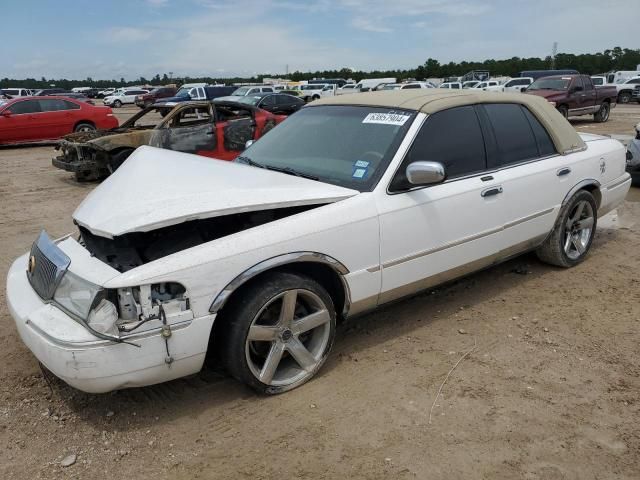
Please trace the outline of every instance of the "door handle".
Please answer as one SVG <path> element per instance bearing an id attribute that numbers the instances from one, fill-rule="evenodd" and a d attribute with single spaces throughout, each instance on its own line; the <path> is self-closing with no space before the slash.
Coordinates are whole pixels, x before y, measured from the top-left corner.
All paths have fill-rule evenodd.
<path id="1" fill-rule="evenodd" d="M 571 168 L 567 167 L 563 168 L 562 168 L 557 171 L 557 176 L 561 177 L 562 176 L 569 175 L 567 174 L 571 173 Z"/>
<path id="2" fill-rule="evenodd" d="M 496 195 L 500 194 L 504 191 L 503 190 L 502 186 L 496 186 L 484 190 L 480 193 L 482 197 L 487 197 Z"/>

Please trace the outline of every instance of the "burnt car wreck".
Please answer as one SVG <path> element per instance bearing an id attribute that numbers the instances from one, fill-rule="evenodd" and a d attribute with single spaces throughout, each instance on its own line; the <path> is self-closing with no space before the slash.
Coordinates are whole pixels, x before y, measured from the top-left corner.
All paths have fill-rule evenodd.
<path id="1" fill-rule="evenodd" d="M 160 114 L 166 107 L 160 102 L 144 109 L 117 128 L 104 131 L 80 132 L 65 136 L 56 147 L 60 154 L 51 160 L 55 167 L 74 173 L 77 181 L 99 180 L 113 173 L 129 156 L 136 148 L 145 145 L 187 153 L 192 153 L 223 160 L 231 160 L 244 150 L 247 141 L 257 139 L 275 126 L 282 119 L 263 110 L 234 102 L 223 102 L 196 101 L 182 103 L 176 106 L 164 117 Z"/>

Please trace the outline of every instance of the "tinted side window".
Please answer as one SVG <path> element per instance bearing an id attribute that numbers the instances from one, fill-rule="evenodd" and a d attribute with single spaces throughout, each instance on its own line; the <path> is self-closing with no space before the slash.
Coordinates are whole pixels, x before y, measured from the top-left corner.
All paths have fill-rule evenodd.
<path id="1" fill-rule="evenodd" d="M 401 88 L 404 89 L 418 89 L 422 87 L 418 84 L 410 84 L 403 87 Z"/>
<path id="2" fill-rule="evenodd" d="M 520 105 L 516 104 L 491 104 L 483 106 L 487 114 L 495 136 L 497 153 L 496 163 L 500 166 L 515 163 L 538 157 L 538 150 L 536 140 L 534 136 L 533 131 Z"/>
<path id="3" fill-rule="evenodd" d="M 286 95 L 279 95 L 277 96 L 276 97 L 276 104 L 281 105 L 287 105 L 296 103 L 294 99 L 293 98 Z"/>
<path id="4" fill-rule="evenodd" d="M 24 114 L 37 113 L 41 111 L 39 101 L 37 100 L 28 100 L 22 101 L 14 104 L 7 110 L 14 114 Z"/>
<path id="5" fill-rule="evenodd" d="M 593 84 L 590 77 L 584 77 L 583 79 L 583 83 L 585 91 L 592 90 L 594 89 Z"/>
<path id="6" fill-rule="evenodd" d="M 554 145 L 547 131 L 534 115 L 525 107 L 521 107 L 533 131 L 538 147 L 538 156 L 543 157 L 553 155 L 557 153 Z"/>
<path id="7" fill-rule="evenodd" d="M 65 103 L 66 110 L 71 110 L 80 109 L 80 106 L 72 102 L 65 100 L 62 101 Z"/>
<path id="8" fill-rule="evenodd" d="M 274 106 L 276 102 L 275 99 L 276 98 L 272 95 L 271 95 L 263 98 L 261 105 L 266 106 Z"/>
<path id="9" fill-rule="evenodd" d="M 469 106 L 448 109 L 431 115 L 421 129 L 406 156 L 390 187 L 394 191 L 406 189 L 411 187 L 406 178 L 406 167 L 411 163 L 417 161 L 432 161 L 439 162 L 444 165 L 447 178 L 453 178 L 482 171 L 486 168 L 486 159 L 484 141 L 478 119 L 473 107 Z"/>

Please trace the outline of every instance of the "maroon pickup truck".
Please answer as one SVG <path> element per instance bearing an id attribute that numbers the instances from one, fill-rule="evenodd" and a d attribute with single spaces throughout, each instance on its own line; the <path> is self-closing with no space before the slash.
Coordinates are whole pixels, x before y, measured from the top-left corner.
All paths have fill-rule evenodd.
<path id="1" fill-rule="evenodd" d="M 530 94 L 541 96 L 556 106 L 557 110 L 566 117 L 593 114 L 595 122 L 605 122 L 609 119 L 610 109 L 616 105 L 617 91 L 615 86 L 594 86 L 591 79 L 588 75 L 560 75 L 539 78 L 530 85 L 524 92 Z"/>

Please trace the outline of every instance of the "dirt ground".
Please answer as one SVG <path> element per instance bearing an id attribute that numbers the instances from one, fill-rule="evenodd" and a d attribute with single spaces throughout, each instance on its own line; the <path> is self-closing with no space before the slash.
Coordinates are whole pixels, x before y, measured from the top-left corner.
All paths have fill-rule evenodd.
<path id="1" fill-rule="evenodd" d="M 307 478 L 312 479 L 640 479 L 640 254 L 640 189 L 632 189 L 625 205 L 600 223 L 591 254 L 585 262 L 570 271 L 553 268 L 528 255 L 340 325 L 333 354 L 317 378 L 297 390 L 273 398 L 260 397 L 220 373 L 209 372 L 157 386 L 97 395 L 83 394 L 53 379 L 49 387 L 31 353 L 21 343 L 5 303 L 5 274 L 13 259 L 27 250 L 42 227 L 55 236 L 74 230 L 70 213 L 96 184 L 77 184 L 71 175 L 51 167 L 52 147 L 0 149 L 0 363 L 0 479 L 74 478 L 233 479 Z M 629 135 L 640 118 L 640 106 L 620 106 L 613 111 L 611 121 L 600 126 L 581 119 L 573 122 L 580 131 Z M 61 460 L 71 454 L 77 457 L 74 465 L 63 468 Z M 123 117 L 136 109 L 120 109 L 117 114 Z M 464 357 L 443 385 L 448 372 Z"/>

